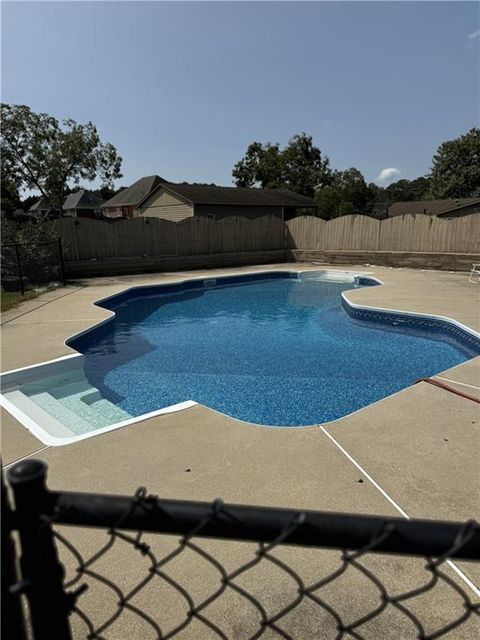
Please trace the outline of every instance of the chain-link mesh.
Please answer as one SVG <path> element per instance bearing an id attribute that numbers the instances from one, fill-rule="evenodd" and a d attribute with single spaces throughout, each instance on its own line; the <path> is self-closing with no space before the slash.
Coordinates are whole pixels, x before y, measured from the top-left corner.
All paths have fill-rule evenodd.
<path id="1" fill-rule="evenodd" d="M 59 240 L 40 242 L 32 238 L 32 242 L 2 245 L 0 266 L 1 272 L 1 282 L 2 310 L 0 323 L 4 324 L 17 317 L 22 311 L 17 306 L 23 301 L 32 299 L 39 294 L 61 283 L 65 284 L 61 244 Z"/>
<path id="2" fill-rule="evenodd" d="M 41 242 L 36 244 L 33 251 L 31 246 L 24 244 L 19 245 L 19 251 L 23 274 L 26 278 L 28 283 L 35 285 L 39 285 L 48 284 L 54 282 L 63 282 L 63 269 L 61 261 L 61 249 L 58 240 L 50 242 Z"/>
<path id="3" fill-rule="evenodd" d="M 0 264 L 2 285 L 4 288 L 6 285 L 6 290 L 10 289 L 15 290 L 20 290 L 21 286 L 21 282 L 18 262 L 18 258 L 15 245 L 2 245 L 1 248 Z"/>
<path id="4" fill-rule="evenodd" d="M 287 545 L 288 540 L 304 522 L 306 516 L 299 512 L 271 542 L 240 542 L 244 538 L 252 539 L 252 531 L 220 501 L 215 501 L 207 516 L 179 540 L 175 536 L 121 530 L 127 514 L 113 528 L 105 526 L 100 515 L 95 525 L 104 529 L 81 529 L 54 525 L 54 533 L 61 560 L 66 568 L 65 589 L 72 596 L 72 637 L 110 640 L 162 638 L 200 639 L 229 638 L 237 640 L 261 638 L 313 639 L 374 638 L 402 640 L 406 638 L 432 639 L 446 636 L 466 640 L 480 637 L 480 603 L 468 579 L 459 575 L 449 557 L 454 556 L 480 531 L 477 523 L 466 523 L 452 547 L 439 558 L 426 558 L 375 553 L 395 531 L 395 523 L 386 519 L 363 548 L 353 551 Z M 238 542 L 201 538 L 206 529 L 227 520 L 238 526 Z M 139 489 L 130 509 L 161 510 L 156 500 Z M 478 567 L 469 563 L 464 570 L 468 573 Z"/>
<path id="5" fill-rule="evenodd" d="M 33 240 L 31 242 L 6 245 L 1 246 L 1 270 L 2 284 L 4 288 L 14 291 L 20 290 L 22 280 L 25 287 L 63 281 L 63 273 L 61 249 L 58 239 L 46 242 L 37 242 Z"/>

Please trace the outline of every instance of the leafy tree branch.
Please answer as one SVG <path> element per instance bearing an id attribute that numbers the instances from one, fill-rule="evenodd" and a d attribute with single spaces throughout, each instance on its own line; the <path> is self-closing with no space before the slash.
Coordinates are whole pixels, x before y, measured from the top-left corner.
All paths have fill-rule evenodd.
<path id="1" fill-rule="evenodd" d="M 2 178 L 14 185 L 18 192 L 31 189 L 36 190 L 47 200 L 54 211 L 60 212 L 64 198 L 71 185 L 79 185 L 81 180 L 92 181 L 99 178 L 103 187 L 112 188 L 114 179 L 121 177 L 121 158 L 112 144 L 101 141 L 97 130 L 93 123 L 79 124 L 70 118 L 60 121 L 47 114 L 33 112 L 28 106 L 1 104 L 2 129 L 0 143 Z"/>

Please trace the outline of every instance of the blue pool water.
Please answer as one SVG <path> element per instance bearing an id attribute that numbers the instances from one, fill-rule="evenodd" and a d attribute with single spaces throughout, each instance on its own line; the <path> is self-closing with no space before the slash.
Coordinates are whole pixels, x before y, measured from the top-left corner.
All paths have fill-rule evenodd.
<path id="1" fill-rule="evenodd" d="M 243 282 L 238 278 L 220 286 L 212 282 L 190 284 L 187 290 L 178 285 L 165 289 L 154 287 L 127 292 L 100 305 L 116 311 L 115 319 L 70 342 L 71 346 L 85 354 L 85 373 L 90 383 L 99 389 L 103 397 L 135 417 L 186 400 L 193 400 L 241 420 L 268 425 L 310 425 L 336 419 L 410 385 L 418 378 L 430 376 L 462 362 L 480 353 L 478 346 L 466 346 L 436 329 L 379 324 L 378 319 L 352 318 L 342 305 L 341 292 L 353 288 L 353 284 L 320 281 L 308 276 L 298 278 L 285 274 Z"/>

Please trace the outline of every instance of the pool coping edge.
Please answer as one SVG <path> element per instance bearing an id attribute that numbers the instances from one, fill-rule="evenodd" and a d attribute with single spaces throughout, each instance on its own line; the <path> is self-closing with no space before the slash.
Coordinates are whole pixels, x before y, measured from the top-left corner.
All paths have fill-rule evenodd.
<path id="1" fill-rule="evenodd" d="M 59 437 L 53 436 L 0 392 L 0 404 L 43 444 L 56 447 L 71 444 L 159 416 L 179 412 L 199 405 L 217 411 L 192 400 L 185 400 L 151 412 L 109 425 L 85 434 L 74 434 L 70 437 Z M 386 285 L 383 281 L 373 275 L 371 271 L 324 269 L 291 269 L 269 270 L 262 269 L 240 274 L 229 274 L 216 277 L 209 277 L 204 275 L 189 277 L 169 283 L 143 284 L 133 284 L 124 288 L 117 292 L 93 301 L 91 305 L 100 308 L 109 315 L 82 330 L 67 337 L 62 343 L 67 347 L 74 350 L 68 343 L 115 319 L 115 312 L 102 306 L 101 303 L 131 291 L 147 288 L 182 284 L 193 281 L 227 279 L 245 275 L 251 275 L 287 273 L 297 274 L 317 272 L 350 276 L 354 278 L 365 277 L 379 285 Z M 342 302 L 353 309 L 382 314 L 393 314 L 407 317 L 434 320 L 449 324 L 472 337 L 480 340 L 480 333 L 452 318 L 445 316 L 363 305 L 350 301 L 347 296 L 350 290 L 341 293 Z M 78 352 L 0 373 L 0 380 L 20 372 L 68 360 L 76 360 L 85 356 L 81 353 Z M 318 424 L 284 427 L 280 425 L 262 425 L 243 421 L 219 412 L 232 419 L 247 425 L 272 428 L 310 429 L 322 425 Z M 372 405 L 368 405 L 335 420 L 322 423 L 324 425 L 337 422 Z M 391 394 L 371 404 L 383 401 L 396 394 Z"/>

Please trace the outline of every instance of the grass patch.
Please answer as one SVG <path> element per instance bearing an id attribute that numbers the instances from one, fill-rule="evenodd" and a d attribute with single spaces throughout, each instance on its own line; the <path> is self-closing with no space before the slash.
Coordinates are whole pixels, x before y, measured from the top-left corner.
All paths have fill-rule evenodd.
<path id="1" fill-rule="evenodd" d="M 4 312 L 13 308 L 25 301 L 36 298 L 40 294 L 33 290 L 26 291 L 24 296 L 22 296 L 21 292 L 4 292 L 3 290 L 1 291 L 0 304 L 1 312 Z"/>

